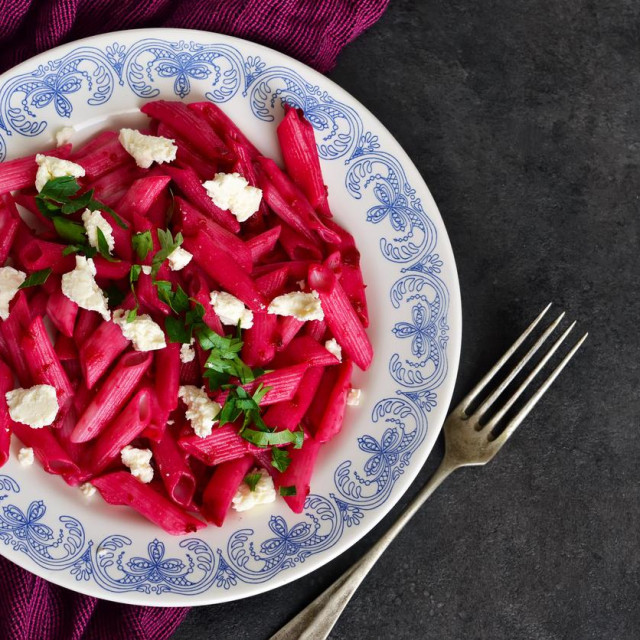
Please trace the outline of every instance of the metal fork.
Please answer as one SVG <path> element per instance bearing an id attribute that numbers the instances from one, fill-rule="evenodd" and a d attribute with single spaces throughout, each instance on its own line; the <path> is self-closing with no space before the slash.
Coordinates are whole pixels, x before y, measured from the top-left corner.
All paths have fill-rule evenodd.
<path id="1" fill-rule="evenodd" d="M 269 640 L 325 640 L 356 590 L 378 559 L 412 517 L 443 481 L 455 470 L 461 467 L 483 465 L 490 461 L 537 403 L 583 343 L 588 334 L 584 334 L 565 356 L 535 392 L 498 433 L 496 428 L 514 404 L 554 354 L 575 326 L 575 322 L 568 327 L 553 344 L 503 405 L 485 422 L 488 411 L 559 325 L 565 314 L 561 314 L 551 323 L 500 383 L 475 409 L 471 408 L 487 385 L 539 324 L 551 305 L 550 303 L 492 368 L 452 411 L 444 423 L 445 455 L 439 467 L 427 483 L 378 542 L 357 562 L 327 589 Z"/>

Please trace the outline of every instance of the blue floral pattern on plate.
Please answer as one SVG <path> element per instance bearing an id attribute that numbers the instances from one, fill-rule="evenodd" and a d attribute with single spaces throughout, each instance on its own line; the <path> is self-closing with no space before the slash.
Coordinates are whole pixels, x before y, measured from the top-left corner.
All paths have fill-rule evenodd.
<path id="1" fill-rule="evenodd" d="M 52 114 L 69 120 L 80 100 L 93 107 L 108 103 L 116 86 L 127 88 L 136 96 L 149 100 L 163 94 L 187 100 L 195 85 L 210 101 L 223 102 L 241 94 L 258 120 L 273 121 L 286 103 L 302 108 L 315 129 L 321 159 L 345 166 L 345 187 L 355 203 L 366 207 L 366 221 L 385 230 L 378 248 L 385 260 L 399 267 L 399 276 L 388 294 L 391 307 L 404 310 L 404 318 L 392 327 L 395 349 L 387 367 L 395 388 L 374 406 L 371 420 L 377 431 L 357 437 L 358 449 L 365 454 L 364 463 L 345 459 L 334 472 L 334 490 L 326 496 L 311 494 L 306 500 L 304 514 L 291 523 L 280 516 L 270 516 L 268 538 L 258 540 L 250 527 L 234 531 L 224 548 L 213 548 L 195 536 L 179 541 L 180 557 L 168 555 L 164 543 L 155 538 L 148 543 L 145 555 L 132 555 L 130 538 L 114 534 L 101 539 L 86 539 L 83 523 L 67 514 L 52 522 L 42 499 L 21 507 L 13 503 L 21 488 L 15 478 L 0 475 L 0 541 L 44 568 L 69 572 L 78 583 L 93 581 L 110 594 L 133 591 L 160 596 L 165 593 L 196 595 L 212 589 L 230 591 L 242 584 L 263 583 L 335 545 L 346 530 L 360 526 L 366 514 L 384 504 L 428 432 L 428 415 L 438 403 L 437 389 L 448 374 L 447 359 L 449 292 L 441 275 L 443 260 L 437 251 L 437 228 L 424 209 L 398 159 L 383 149 L 378 136 L 367 129 L 356 111 L 286 66 L 270 66 L 257 55 L 244 56 L 234 45 L 145 37 L 130 44 L 114 41 L 103 48 L 82 44 L 59 58 L 13 76 L 0 87 L 0 161 L 7 155 L 6 139 L 11 136 L 35 137 L 44 131 Z"/>

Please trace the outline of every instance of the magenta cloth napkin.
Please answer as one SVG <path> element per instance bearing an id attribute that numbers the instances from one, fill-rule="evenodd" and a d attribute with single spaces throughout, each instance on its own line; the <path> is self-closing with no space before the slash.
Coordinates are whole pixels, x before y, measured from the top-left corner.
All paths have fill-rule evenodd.
<path id="1" fill-rule="evenodd" d="M 327 71 L 333 66 L 340 50 L 376 21 L 383 13 L 390 0 L 0 0 L 0 72 L 35 54 L 69 41 L 96 34 L 124 29 L 161 26 L 187 28 L 220 32 L 262 43 L 291 55 L 321 71 Z"/>
<path id="2" fill-rule="evenodd" d="M 321 71 L 327 71 L 333 66 L 340 50 L 376 21 L 383 13 L 390 0 L 0 0 L 0 72 L 10 68 L 22 60 L 63 43 L 96 34 L 124 29 L 159 26 L 189 28 L 220 32 L 262 43 L 291 55 Z M 162 640 L 170 637 L 187 614 L 187 608 L 162 609 L 122 605 L 80 595 L 42 580 L 0 557 L 0 640 Z"/>

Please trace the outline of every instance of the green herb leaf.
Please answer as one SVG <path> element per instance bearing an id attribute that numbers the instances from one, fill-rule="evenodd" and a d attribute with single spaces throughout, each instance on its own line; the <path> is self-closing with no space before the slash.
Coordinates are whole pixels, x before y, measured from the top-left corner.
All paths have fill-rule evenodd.
<path id="1" fill-rule="evenodd" d="M 98 250 L 101 256 L 110 262 L 119 262 L 121 261 L 111 256 L 108 243 L 104 234 L 102 230 L 98 226 L 96 229 L 97 234 L 98 246 Z"/>
<path id="2" fill-rule="evenodd" d="M 260 479 L 261 479 L 262 475 L 258 472 L 259 473 L 252 473 L 248 474 L 244 477 L 244 481 L 249 487 L 251 492 L 255 491 L 256 486 Z"/>
<path id="3" fill-rule="evenodd" d="M 71 176 L 56 177 L 48 181 L 40 192 L 39 196 L 43 198 L 47 198 L 61 203 L 66 202 L 69 197 L 75 194 L 79 191 L 80 187 L 76 179 Z"/>
<path id="4" fill-rule="evenodd" d="M 191 332 L 180 319 L 173 316 L 167 316 L 165 319 L 165 329 L 170 342 L 187 344 L 190 343 L 191 337 Z"/>
<path id="5" fill-rule="evenodd" d="M 297 495 L 297 490 L 295 486 L 291 485 L 292 486 L 281 486 L 279 489 L 279 494 L 284 497 Z"/>
<path id="6" fill-rule="evenodd" d="M 138 306 L 136 304 L 136 307 L 135 307 L 127 313 L 126 320 L 128 322 L 132 322 L 136 319 L 138 310 Z"/>
<path id="7" fill-rule="evenodd" d="M 91 201 L 92 200 L 93 190 L 91 190 L 79 196 L 73 200 L 68 201 L 63 204 L 61 208 L 62 215 L 68 215 L 76 212 L 82 209 L 86 209 Z"/>
<path id="8" fill-rule="evenodd" d="M 29 275 L 25 280 L 18 288 L 19 290 L 28 288 L 34 286 L 40 285 L 45 283 L 52 271 L 51 267 L 36 271 Z"/>
<path id="9" fill-rule="evenodd" d="M 132 246 L 140 260 L 145 260 L 148 254 L 153 249 L 153 242 L 150 230 L 148 230 L 136 234 L 132 236 Z"/>
<path id="10" fill-rule="evenodd" d="M 293 433 L 294 438 L 293 443 L 293 447 L 296 449 L 301 449 L 303 445 L 304 441 L 304 433 L 301 429 L 294 432 Z"/>
<path id="11" fill-rule="evenodd" d="M 183 238 L 181 233 L 178 233 L 174 239 L 170 231 L 166 230 L 158 229 L 157 233 L 161 248 L 154 256 L 152 260 L 152 275 L 155 277 L 162 264 L 171 253 L 183 243 Z"/>
<path id="12" fill-rule="evenodd" d="M 63 257 L 77 252 L 83 249 L 82 248 L 81 246 L 73 245 L 69 245 L 63 249 L 62 253 Z"/>
<path id="13" fill-rule="evenodd" d="M 136 264 L 132 264 L 130 269 L 129 280 L 131 284 L 132 284 L 138 281 L 142 269 L 141 265 Z"/>
<path id="14" fill-rule="evenodd" d="M 242 438 L 260 447 L 265 447 L 290 444 L 298 440 L 294 433 L 287 429 L 280 431 L 273 432 L 271 431 L 261 431 L 245 428 L 240 434 Z"/>
<path id="15" fill-rule="evenodd" d="M 289 453 L 286 449 L 281 449 L 274 447 L 272 450 L 272 458 L 271 463 L 274 468 L 281 472 L 287 471 L 286 470 L 291 463 L 291 459 Z"/>
<path id="16" fill-rule="evenodd" d="M 83 225 L 60 216 L 53 217 L 54 226 L 59 236 L 63 239 L 73 244 L 82 245 L 87 243 L 87 238 L 85 229 Z"/>

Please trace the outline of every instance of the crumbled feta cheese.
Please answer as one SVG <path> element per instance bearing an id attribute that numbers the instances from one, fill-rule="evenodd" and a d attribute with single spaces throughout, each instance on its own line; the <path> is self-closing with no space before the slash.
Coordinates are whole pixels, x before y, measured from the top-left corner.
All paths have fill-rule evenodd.
<path id="1" fill-rule="evenodd" d="M 178 271 L 184 268 L 192 260 L 193 256 L 191 253 L 180 247 L 177 247 L 174 251 L 167 256 L 167 260 L 169 264 L 170 269 L 174 271 Z"/>
<path id="2" fill-rule="evenodd" d="M 110 254 L 114 251 L 115 243 L 112 227 L 99 211 L 92 211 L 86 208 L 82 215 L 82 220 L 86 231 L 89 244 L 98 250 L 98 235 L 97 230 L 100 229 L 104 235 L 108 248 Z"/>
<path id="3" fill-rule="evenodd" d="M 81 166 L 75 163 L 62 159 L 41 154 L 37 154 L 35 159 L 38 166 L 35 183 L 37 191 L 40 192 L 48 181 L 58 177 L 70 176 L 76 178 L 85 177 L 85 169 Z"/>
<path id="4" fill-rule="evenodd" d="M 0 318 L 5 321 L 9 316 L 9 306 L 11 301 L 18 291 L 20 286 L 26 279 L 26 274 L 11 267 L 2 267 L 0 270 Z"/>
<path id="5" fill-rule="evenodd" d="M 318 293 L 315 290 L 310 293 L 298 292 L 292 292 L 278 296 L 272 300 L 268 308 L 268 313 L 284 316 L 292 316 L 302 321 L 319 320 L 323 319 L 324 315 Z"/>
<path id="6" fill-rule="evenodd" d="M 142 272 L 146 275 L 151 275 L 152 271 L 152 267 L 148 265 L 142 265 L 142 269 L 141 267 Z"/>
<path id="7" fill-rule="evenodd" d="M 226 292 L 213 291 L 210 295 L 210 303 L 220 320 L 222 324 L 237 326 L 239 321 L 241 329 L 247 329 L 253 327 L 253 312 L 245 307 L 243 302 L 234 296 Z"/>
<path id="8" fill-rule="evenodd" d="M 141 134 L 138 130 L 124 128 L 120 130 L 119 137 L 119 141 L 125 149 L 135 160 L 137 165 L 142 168 L 149 168 L 153 162 L 162 163 L 168 163 L 176 160 L 177 147 L 174 143 L 174 140 L 158 136 L 153 136 Z"/>
<path id="9" fill-rule="evenodd" d="M 262 469 L 258 470 L 254 469 L 251 473 L 260 473 L 260 478 L 252 492 L 248 484 L 242 482 L 232 500 L 232 505 L 235 510 L 240 512 L 248 510 L 260 504 L 273 503 L 276 499 L 276 492 L 272 478 L 266 470 Z"/>
<path id="10" fill-rule="evenodd" d="M 19 463 L 23 466 L 31 466 L 34 462 L 34 452 L 33 448 L 21 448 L 18 453 L 18 459 Z"/>
<path id="11" fill-rule="evenodd" d="M 97 284 L 95 280 L 96 268 L 93 260 L 76 254 L 76 266 L 73 271 L 63 274 L 61 280 L 61 288 L 65 296 L 77 304 L 80 308 L 98 312 L 107 322 L 110 318 L 107 299 L 104 293 Z"/>
<path id="12" fill-rule="evenodd" d="M 305 289 L 306 287 L 306 282 L 303 278 L 303 280 L 296 281 L 296 283 L 301 291 Z"/>
<path id="13" fill-rule="evenodd" d="M 187 407 L 185 415 L 190 422 L 194 432 L 199 437 L 204 438 L 210 435 L 217 415 L 220 413 L 221 408 L 220 404 L 210 399 L 204 389 L 191 385 L 179 386 L 179 398 L 181 398 Z"/>
<path id="14" fill-rule="evenodd" d="M 74 127 L 70 126 L 64 126 L 57 131 L 55 135 L 57 146 L 61 146 L 70 142 L 74 135 L 76 131 Z"/>
<path id="15" fill-rule="evenodd" d="M 96 492 L 97 491 L 95 486 L 88 482 L 84 482 L 79 488 L 83 495 L 87 498 L 89 498 L 93 496 Z"/>
<path id="16" fill-rule="evenodd" d="M 128 312 L 119 308 L 113 314 L 113 322 L 121 328 L 124 337 L 132 342 L 135 351 L 149 351 L 162 349 L 166 347 L 165 335 L 161 327 L 147 314 L 137 315 L 131 322 L 127 321 Z"/>
<path id="17" fill-rule="evenodd" d="M 149 449 L 139 449 L 127 445 L 121 452 L 121 458 L 122 464 L 130 469 L 132 475 L 138 479 L 143 483 L 149 483 L 153 479 L 154 471 L 150 464 L 153 452 Z"/>
<path id="18" fill-rule="evenodd" d="M 181 362 L 186 363 L 192 362 L 195 358 L 196 354 L 195 350 L 192 345 L 195 343 L 194 338 L 192 338 L 189 344 L 185 343 L 181 345 L 180 352 L 180 358 Z"/>
<path id="19" fill-rule="evenodd" d="M 229 210 L 237 219 L 239 223 L 246 220 L 258 210 L 262 197 L 262 190 L 249 185 L 246 179 L 237 173 L 217 173 L 212 180 L 204 182 L 203 185 L 214 204 L 224 210 Z"/>
<path id="20" fill-rule="evenodd" d="M 59 407 L 54 386 L 46 384 L 32 386 L 26 389 L 20 388 L 9 391 L 5 395 L 11 419 L 35 429 L 38 429 L 53 423 L 57 415 Z"/>
<path id="21" fill-rule="evenodd" d="M 326 341 L 324 347 L 332 354 L 341 362 L 342 360 L 342 351 L 341 347 L 334 338 Z"/>
<path id="22" fill-rule="evenodd" d="M 346 401 L 346 404 L 350 406 L 359 406 L 361 402 L 362 396 L 362 390 L 358 388 L 353 388 L 349 390 Z"/>
<path id="23" fill-rule="evenodd" d="M 166 424 L 170 426 L 174 424 L 175 424 L 175 420 L 167 420 Z"/>

